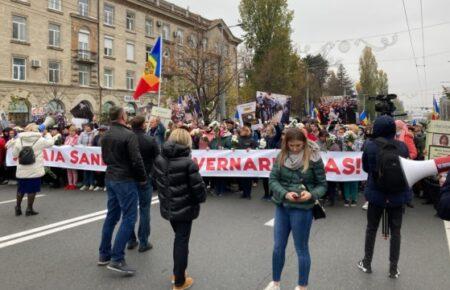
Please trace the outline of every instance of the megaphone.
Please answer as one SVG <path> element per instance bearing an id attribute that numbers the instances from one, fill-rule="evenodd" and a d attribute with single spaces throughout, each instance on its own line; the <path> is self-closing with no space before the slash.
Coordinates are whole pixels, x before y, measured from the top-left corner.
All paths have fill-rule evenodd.
<path id="1" fill-rule="evenodd" d="M 416 161 L 400 157 L 400 162 L 403 172 L 405 178 L 407 182 L 409 187 L 411 187 L 417 182 L 422 179 L 426 177 L 437 175 L 438 173 L 445 172 L 450 170 L 450 156 L 435 159 L 423 161 Z"/>
<path id="2" fill-rule="evenodd" d="M 52 126 L 55 125 L 55 119 L 51 116 L 47 116 L 43 123 L 40 125 L 39 126 L 39 130 L 41 131 L 45 131 L 43 130 L 47 129 Z"/>

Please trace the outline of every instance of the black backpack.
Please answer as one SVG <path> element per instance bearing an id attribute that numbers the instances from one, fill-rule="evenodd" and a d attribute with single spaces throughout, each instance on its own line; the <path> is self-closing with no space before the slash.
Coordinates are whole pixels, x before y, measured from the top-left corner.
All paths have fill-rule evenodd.
<path id="1" fill-rule="evenodd" d="M 407 187 L 407 182 L 400 164 L 401 151 L 398 143 L 393 140 L 388 140 L 384 138 L 377 138 L 373 141 L 378 145 L 379 149 L 377 156 L 376 169 L 374 173 L 375 186 L 382 192 L 390 194 L 401 194 Z"/>
<path id="2" fill-rule="evenodd" d="M 21 138 L 21 142 L 22 148 L 19 153 L 18 160 L 20 165 L 31 165 L 35 163 L 35 156 L 34 152 L 33 147 L 39 139 L 38 139 L 30 146 L 23 146 L 22 140 Z"/>

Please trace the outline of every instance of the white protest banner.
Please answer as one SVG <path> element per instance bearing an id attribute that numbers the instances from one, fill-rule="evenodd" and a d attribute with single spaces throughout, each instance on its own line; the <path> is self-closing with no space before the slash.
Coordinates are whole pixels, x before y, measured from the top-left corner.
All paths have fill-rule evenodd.
<path id="1" fill-rule="evenodd" d="M 252 150 L 248 152 L 245 150 L 238 150 L 234 151 L 228 150 L 192 150 L 192 159 L 199 165 L 201 175 L 205 177 L 258 177 L 265 178 L 269 177 L 271 169 L 277 157 L 279 150 Z M 53 147 L 43 151 L 44 162 L 45 166 L 73 169 L 97 171 L 105 171 L 106 167 L 101 157 L 101 147 L 69 146 Z M 362 169 L 361 152 L 323 152 L 322 156 L 328 181 L 344 182 L 347 181 L 363 181 L 367 179 L 367 175 Z M 8 150 L 7 161 L 7 166 L 15 166 L 16 162 L 12 157 L 11 150 Z"/>

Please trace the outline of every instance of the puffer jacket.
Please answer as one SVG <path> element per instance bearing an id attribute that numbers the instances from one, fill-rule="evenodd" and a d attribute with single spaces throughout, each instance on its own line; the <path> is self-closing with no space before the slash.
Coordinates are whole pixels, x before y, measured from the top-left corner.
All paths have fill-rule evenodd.
<path id="1" fill-rule="evenodd" d="M 310 141 L 308 144 L 314 148 L 309 165 L 309 167 L 304 173 L 301 169 L 297 170 L 293 170 L 284 166 L 280 166 L 278 158 L 272 169 L 270 176 L 269 183 L 270 188 L 273 192 L 273 196 L 272 201 L 276 204 L 292 208 L 309 209 L 313 207 L 316 200 L 322 197 L 327 192 L 327 184 L 324 166 L 322 159 L 321 159 L 318 145 Z M 295 192 L 300 194 L 300 189 L 303 184 L 312 195 L 314 197 L 310 200 L 302 203 L 292 202 L 286 199 L 285 196 L 288 192 Z"/>
<path id="2" fill-rule="evenodd" d="M 368 173 L 367 185 L 365 189 L 365 196 L 368 202 L 381 207 L 396 207 L 401 206 L 411 201 L 412 197 L 411 189 L 407 188 L 401 193 L 392 194 L 387 192 L 381 192 L 376 186 L 374 178 L 374 172 L 376 171 L 377 163 L 377 156 L 380 149 L 373 139 L 380 137 L 383 137 L 388 140 L 395 142 L 401 151 L 401 156 L 405 158 L 409 157 L 408 149 L 404 143 L 399 141 L 394 140 L 396 133 L 396 126 L 393 118 L 388 116 L 379 116 L 374 123 L 372 139 L 368 139 L 364 145 L 362 158 L 363 170 Z"/>
<path id="3" fill-rule="evenodd" d="M 20 179 L 40 178 L 45 175 L 43 152 L 44 149 L 50 147 L 54 144 L 54 140 L 50 134 L 46 134 L 44 138 L 40 132 L 24 132 L 19 134 L 17 139 L 10 141 L 14 143 L 9 145 L 13 148 L 13 157 L 16 158 L 20 155 L 19 154 L 23 147 L 28 146 L 32 146 L 35 156 L 35 164 L 25 165 L 17 164 L 16 177 Z"/>
<path id="4" fill-rule="evenodd" d="M 162 153 L 156 159 L 152 176 L 156 181 L 160 205 L 160 209 L 161 215 L 164 219 L 172 221 L 191 221 L 197 218 L 200 212 L 200 204 L 206 201 L 206 188 L 201 176 L 197 165 L 192 159 L 190 155 L 191 151 L 188 147 L 172 142 L 166 142 L 162 148 Z"/>

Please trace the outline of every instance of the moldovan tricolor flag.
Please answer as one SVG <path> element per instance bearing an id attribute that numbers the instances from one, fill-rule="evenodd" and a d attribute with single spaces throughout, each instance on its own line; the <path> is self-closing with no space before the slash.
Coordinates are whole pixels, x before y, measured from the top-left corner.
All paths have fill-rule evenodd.
<path id="1" fill-rule="evenodd" d="M 160 36 L 157 40 L 155 45 L 149 55 L 146 63 L 144 72 L 141 78 L 133 96 L 137 100 L 143 94 L 151 92 L 155 93 L 159 91 L 160 82 L 162 66 L 162 40 Z"/>

